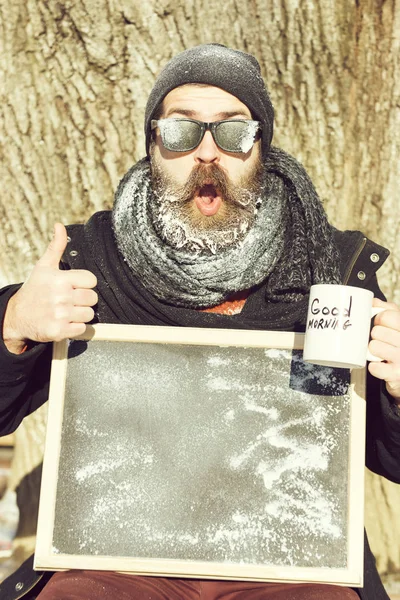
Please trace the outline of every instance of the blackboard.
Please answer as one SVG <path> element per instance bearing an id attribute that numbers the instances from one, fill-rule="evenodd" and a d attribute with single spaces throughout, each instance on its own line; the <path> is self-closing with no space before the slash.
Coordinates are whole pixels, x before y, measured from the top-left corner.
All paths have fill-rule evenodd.
<path id="1" fill-rule="evenodd" d="M 53 363 L 49 415 L 35 563 L 35 568 L 101 568 L 155 575 L 272 580 L 321 581 L 353 586 L 362 584 L 363 429 L 364 425 L 363 372 L 309 365 L 302 360 L 302 336 L 297 334 L 194 329 L 99 325 L 89 329 L 85 339 L 56 343 Z"/>

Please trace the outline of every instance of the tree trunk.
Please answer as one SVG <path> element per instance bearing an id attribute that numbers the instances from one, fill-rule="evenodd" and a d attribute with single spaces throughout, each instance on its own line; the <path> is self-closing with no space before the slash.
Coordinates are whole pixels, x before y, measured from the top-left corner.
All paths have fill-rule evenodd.
<path id="1" fill-rule="evenodd" d="M 257 55 L 276 109 L 276 131 L 274 142 L 297 157 L 308 168 L 333 223 L 340 228 L 359 228 L 375 240 L 390 247 L 393 254 L 381 272 L 381 286 L 390 298 L 400 303 L 398 279 L 400 252 L 400 216 L 396 194 L 400 186 L 400 81 L 399 76 L 400 0 L 250 0 L 241 3 L 226 0 L 223 12 L 214 0 L 147 0 L 0 0 L 0 78 L 4 92 L 0 106 L 0 175 L 2 194 L 0 205 L 0 285 L 23 279 L 48 242 L 54 222 L 82 222 L 94 211 L 110 207 L 118 180 L 144 152 L 143 120 L 144 106 L 158 70 L 171 56 L 185 48 L 204 42 L 219 42 Z M 379 478 L 367 476 L 367 524 L 381 572 L 400 568 L 400 521 L 395 508 L 400 498 L 398 489 Z"/>

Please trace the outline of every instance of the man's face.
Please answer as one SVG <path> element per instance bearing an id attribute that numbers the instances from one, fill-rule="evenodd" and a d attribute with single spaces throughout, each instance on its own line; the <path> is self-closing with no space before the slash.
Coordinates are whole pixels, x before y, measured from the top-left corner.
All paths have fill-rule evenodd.
<path id="1" fill-rule="evenodd" d="M 189 250 L 202 250 L 214 253 L 223 248 L 236 244 L 246 235 L 254 220 L 261 199 L 262 177 L 260 139 L 245 153 L 226 152 L 217 146 L 210 131 L 206 132 L 200 144 L 191 151 L 175 152 L 165 149 L 158 129 L 150 150 L 153 187 L 156 199 L 150 208 L 155 226 L 162 238 L 172 246 Z M 174 89 L 163 100 L 161 118 L 187 118 L 207 122 L 212 122 L 227 119 L 252 119 L 250 111 L 238 98 L 219 88 L 211 86 L 186 85 Z"/>

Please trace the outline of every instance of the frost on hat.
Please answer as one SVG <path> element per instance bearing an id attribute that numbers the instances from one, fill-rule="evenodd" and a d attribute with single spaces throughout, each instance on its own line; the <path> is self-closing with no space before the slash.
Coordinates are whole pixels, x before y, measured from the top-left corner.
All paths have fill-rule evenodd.
<path id="1" fill-rule="evenodd" d="M 150 94 L 146 107 L 145 119 L 146 150 L 148 154 L 151 137 L 151 130 L 150 123 L 161 102 L 170 91 L 179 86 L 191 83 L 200 83 L 207 84 L 221 88 L 235 96 L 249 108 L 254 118 L 262 122 L 263 126 L 262 137 L 262 152 L 264 156 L 268 153 L 272 138 L 274 113 L 271 101 L 260 72 L 260 65 L 254 56 L 244 52 L 231 49 L 219 44 L 205 44 L 186 50 L 172 58 L 161 71 Z"/>

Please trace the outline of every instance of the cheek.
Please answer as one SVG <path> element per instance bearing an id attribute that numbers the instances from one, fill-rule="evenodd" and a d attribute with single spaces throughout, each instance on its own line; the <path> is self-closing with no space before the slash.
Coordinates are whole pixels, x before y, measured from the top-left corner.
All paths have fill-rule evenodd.
<path id="1" fill-rule="evenodd" d="M 253 161 L 249 160 L 243 160 L 238 158 L 232 157 L 226 157 L 226 161 L 221 161 L 221 166 L 224 167 L 228 175 L 232 182 L 237 182 L 241 180 L 251 169 Z"/>
<path id="2" fill-rule="evenodd" d="M 223 153 L 221 156 L 220 164 L 225 168 L 232 182 L 238 182 L 250 174 L 254 169 L 260 159 L 261 153 L 261 147 L 259 139 L 246 155 L 236 156 Z"/>
<path id="3" fill-rule="evenodd" d="M 164 172 L 176 182 L 183 185 L 187 180 L 195 163 L 194 162 L 192 157 L 188 155 L 177 155 L 177 154 L 163 149 L 163 151 L 156 147 L 154 157 L 158 164 Z"/>
<path id="4" fill-rule="evenodd" d="M 244 161 L 243 165 L 242 178 L 246 179 L 250 177 L 250 181 L 255 176 L 259 177 L 262 170 L 262 161 L 261 148 L 260 141 L 257 141 L 253 147 L 250 155 L 248 160 Z"/>
<path id="5" fill-rule="evenodd" d="M 194 165 L 193 161 L 184 160 L 184 158 L 180 157 L 165 161 L 165 167 L 167 171 L 174 179 L 177 183 L 181 184 L 185 184 L 189 176 Z"/>

